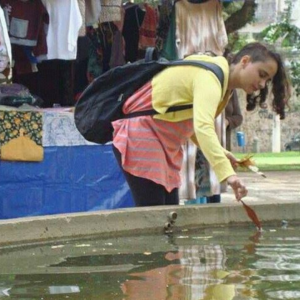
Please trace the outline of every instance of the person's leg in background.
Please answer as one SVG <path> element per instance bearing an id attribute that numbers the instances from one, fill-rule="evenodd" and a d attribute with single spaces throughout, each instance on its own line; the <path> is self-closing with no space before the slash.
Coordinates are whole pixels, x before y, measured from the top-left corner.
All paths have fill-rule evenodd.
<path id="1" fill-rule="evenodd" d="M 178 205 L 179 203 L 178 188 L 174 189 L 169 193 L 165 188 L 165 187 L 145 178 L 135 176 L 123 170 L 121 162 L 121 154 L 117 148 L 113 147 L 113 151 L 117 160 L 117 161 L 121 168 L 128 184 L 135 202 L 136 206 L 140 207 L 143 206 L 169 205 Z"/>
<path id="2" fill-rule="evenodd" d="M 207 199 L 207 203 L 220 203 L 221 201 L 221 195 L 219 194 L 217 195 L 215 195 L 206 197 Z"/>

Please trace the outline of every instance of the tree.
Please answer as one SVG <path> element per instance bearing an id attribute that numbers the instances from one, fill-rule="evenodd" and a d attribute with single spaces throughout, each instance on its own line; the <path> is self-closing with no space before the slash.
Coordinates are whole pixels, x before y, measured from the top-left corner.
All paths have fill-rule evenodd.
<path id="1" fill-rule="evenodd" d="M 223 12 L 225 23 L 226 30 L 228 35 L 228 44 L 227 48 L 232 52 L 235 52 L 241 49 L 247 42 L 246 37 L 239 35 L 238 30 L 242 28 L 246 25 L 254 21 L 255 13 L 257 6 L 254 0 L 246 0 L 243 2 L 239 1 L 223 2 Z"/>
<path id="2" fill-rule="evenodd" d="M 284 12 L 280 18 L 279 22 L 271 24 L 260 33 L 258 37 L 271 44 L 275 44 L 283 49 L 282 50 L 289 59 L 290 61 L 291 80 L 297 96 L 300 96 L 300 63 L 296 59 L 298 60 L 300 51 L 300 29 L 291 23 L 291 15 L 294 4 L 293 0 L 287 0 L 287 8 Z"/>
<path id="3" fill-rule="evenodd" d="M 239 4 L 241 3 L 232 1 L 233 2 L 224 2 L 223 5 L 225 11 L 230 14 L 225 20 L 225 24 L 227 32 L 228 35 L 235 32 L 243 27 L 247 24 L 252 22 L 254 18 L 255 12 L 255 10 L 257 6 L 255 2 L 255 0 L 245 0 L 243 4 L 240 8 L 233 12 L 232 13 L 232 8 L 237 8 L 241 5 Z"/>

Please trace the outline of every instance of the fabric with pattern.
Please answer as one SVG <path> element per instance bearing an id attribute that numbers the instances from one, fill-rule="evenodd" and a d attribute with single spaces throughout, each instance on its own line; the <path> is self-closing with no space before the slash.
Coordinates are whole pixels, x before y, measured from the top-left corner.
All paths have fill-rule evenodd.
<path id="1" fill-rule="evenodd" d="M 12 110 L 4 111 L 0 111 L 0 141 L 1 159 L 4 160 L 31 161 L 41 161 L 43 158 L 42 135 L 42 113 L 33 111 L 22 111 Z"/>
<path id="2" fill-rule="evenodd" d="M 144 4 L 144 6 L 146 13 L 140 28 L 139 29 L 139 49 L 145 49 L 148 47 L 155 47 L 156 36 L 157 18 L 156 10 L 147 4 Z"/>

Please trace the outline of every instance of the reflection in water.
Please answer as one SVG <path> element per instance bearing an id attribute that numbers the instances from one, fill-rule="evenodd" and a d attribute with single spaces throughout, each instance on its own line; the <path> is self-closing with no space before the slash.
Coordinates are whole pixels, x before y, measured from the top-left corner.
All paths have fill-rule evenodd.
<path id="1" fill-rule="evenodd" d="M 132 237 L 75 242 L 68 242 L 61 244 L 9 249 L 0 249 L 0 299 L 42 299 L 119 300 L 239 300 L 300 299 L 300 233 L 300 228 L 288 228 L 266 229 L 261 233 L 254 233 L 246 228 L 219 228 L 195 232 L 184 232 L 185 235 Z"/>
<path id="2" fill-rule="evenodd" d="M 229 273 L 224 271 L 226 256 L 223 248 L 219 245 L 193 245 L 191 246 L 179 246 L 177 253 L 166 252 L 165 258 L 170 261 L 179 260 L 178 264 L 171 264 L 162 268 L 152 269 L 145 272 L 135 273 L 129 274 L 135 278 L 128 280 L 122 284 L 122 290 L 129 300 L 148 299 L 207 299 L 229 300 L 233 299 L 235 293 L 233 284 L 223 284 L 223 280 Z"/>

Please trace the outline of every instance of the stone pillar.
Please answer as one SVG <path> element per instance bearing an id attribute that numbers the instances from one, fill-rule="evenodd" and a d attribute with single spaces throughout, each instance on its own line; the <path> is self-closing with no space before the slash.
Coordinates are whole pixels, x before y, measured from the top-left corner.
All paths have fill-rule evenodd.
<path id="1" fill-rule="evenodd" d="M 273 119 L 272 136 L 272 152 L 281 152 L 281 133 L 280 119 L 279 115 L 275 114 L 274 113 Z"/>

